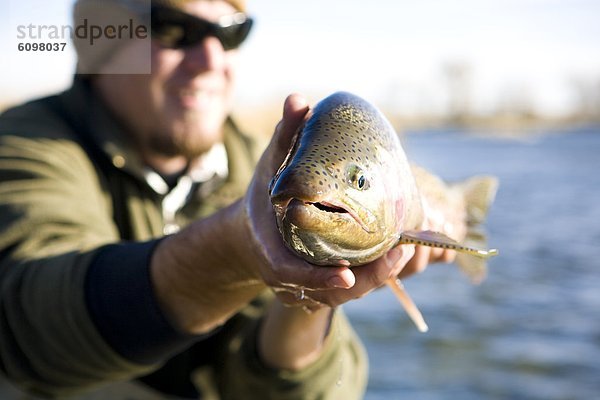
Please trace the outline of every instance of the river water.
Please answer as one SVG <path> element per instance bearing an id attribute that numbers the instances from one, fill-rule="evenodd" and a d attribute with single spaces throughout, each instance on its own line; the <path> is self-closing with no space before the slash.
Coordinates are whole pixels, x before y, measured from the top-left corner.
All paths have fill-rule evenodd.
<path id="1" fill-rule="evenodd" d="M 471 285 L 453 265 L 432 265 L 424 273 L 403 282 L 428 322 L 430 332 L 423 334 L 418 332 L 388 289 L 379 290 L 344 307 L 368 350 L 370 361 L 370 378 L 366 399 L 461 399 L 600 399 L 600 128 L 531 136 L 524 140 L 469 136 L 456 132 L 430 132 L 407 135 L 405 145 L 409 158 L 450 180 L 462 179 L 477 172 L 499 176 L 500 187 L 487 224 L 490 246 L 500 249 L 500 255 L 490 261 L 488 279 L 478 286 Z"/>

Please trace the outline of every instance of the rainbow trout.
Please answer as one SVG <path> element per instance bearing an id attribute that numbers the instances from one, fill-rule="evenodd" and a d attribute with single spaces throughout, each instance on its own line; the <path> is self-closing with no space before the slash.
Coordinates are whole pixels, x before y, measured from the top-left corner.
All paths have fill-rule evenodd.
<path id="1" fill-rule="evenodd" d="M 278 227 L 287 246 L 298 255 L 313 264 L 325 266 L 358 266 L 376 259 L 395 246 L 401 244 L 415 244 L 457 250 L 457 264 L 477 283 L 484 278 L 486 271 L 486 258 L 497 254 L 497 250 L 485 250 L 476 248 L 485 244 L 484 236 L 475 228 L 483 221 L 496 192 L 497 179 L 486 176 L 472 178 L 459 184 L 449 185 L 421 168 L 410 165 L 395 130 L 379 110 L 366 101 L 349 93 L 337 92 L 317 104 L 310 117 L 299 131 L 286 158 L 271 182 L 270 196 L 276 215 Z M 426 332 L 427 327 L 420 313 L 398 280 L 392 279 L 387 282 L 419 329 Z M 439 220 L 444 226 L 444 231 L 453 236 L 427 230 L 425 215 L 430 220 Z"/>

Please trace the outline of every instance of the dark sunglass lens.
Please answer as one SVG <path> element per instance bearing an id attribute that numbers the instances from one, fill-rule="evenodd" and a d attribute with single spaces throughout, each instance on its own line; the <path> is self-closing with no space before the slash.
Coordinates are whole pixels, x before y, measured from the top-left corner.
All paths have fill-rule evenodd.
<path id="1" fill-rule="evenodd" d="M 189 20 L 183 25 L 185 34 L 179 44 L 180 47 L 186 47 L 195 45 L 199 43 L 212 33 L 212 26 L 210 23 L 200 20 Z"/>
<path id="2" fill-rule="evenodd" d="M 224 49 L 229 50 L 234 49 L 238 47 L 244 42 L 248 35 L 252 26 L 252 19 L 247 19 L 242 23 L 218 29 L 217 36 L 221 42 Z"/>
<path id="3" fill-rule="evenodd" d="M 172 48 L 178 47 L 185 36 L 184 28 L 179 25 L 163 25 L 158 29 L 153 29 L 152 32 L 153 38 L 157 39 L 160 44 L 165 47 Z"/>
<path id="4" fill-rule="evenodd" d="M 252 21 L 249 17 L 242 22 L 223 27 L 205 20 L 195 17 L 171 8 L 157 6 L 152 8 L 152 18 L 151 22 L 152 36 L 164 47 L 175 49 L 196 45 L 210 35 L 217 37 L 225 50 L 230 50 L 239 47 L 247 37 L 252 26 Z"/>
<path id="5" fill-rule="evenodd" d="M 181 41 L 186 37 L 186 30 L 181 15 L 177 11 L 161 7 L 153 7 L 152 10 L 151 27 L 152 37 L 156 39 L 163 47 L 174 48 L 179 46 Z"/>

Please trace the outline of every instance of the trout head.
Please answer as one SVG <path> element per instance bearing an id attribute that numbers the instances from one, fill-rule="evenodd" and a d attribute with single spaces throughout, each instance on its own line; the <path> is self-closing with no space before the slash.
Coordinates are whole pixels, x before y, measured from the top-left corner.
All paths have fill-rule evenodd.
<path id="1" fill-rule="evenodd" d="M 288 157 L 273 179 L 270 189 L 271 201 L 275 210 L 278 226 L 286 244 L 299 255 L 313 264 L 322 265 L 360 265 L 377 258 L 394 245 L 399 237 L 407 210 L 406 185 L 402 184 L 404 175 L 413 178 L 395 133 L 385 118 L 371 105 L 358 97 L 345 93 L 337 93 L 318 103 L 306 124 L 300 131 Z"/>

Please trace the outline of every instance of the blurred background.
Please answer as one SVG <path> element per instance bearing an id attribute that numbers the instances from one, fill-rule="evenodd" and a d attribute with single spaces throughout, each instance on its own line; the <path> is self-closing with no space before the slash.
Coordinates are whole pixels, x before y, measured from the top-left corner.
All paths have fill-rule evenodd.
<path id="1" fill-rule="evenodd" d="M 600 120 L 600 26 L 597 22 L 600 6 L 596 0 L 473 0 L 441 1 L 373 0 L 368 3 L 350 0 L 287 2 L 248 0 L 249 11 L 256 19 L 255 29 L 241 51 L 241 67 L 237 97 L 238 114 L 258 133 L 270 134 L 285 96 L 291 92 L 302 92 L 314 102 L 336 90 L 352 91 L 376 103 L 393 120 L 404 127 L 434 127 L 450 123 L 495 129 L 510 135 L 520 128 L 544 127 Z M 0 68 L 3 78 L 0 96 L 0 106 L 65 88 L 69 85 L 74 67 L 74 53 L 70 43 L 64 52 L 17 52 L 16 26 L 29 24 L 62 26 L 70 23 L 70 14 L 73 0 L 56 0 L 51 3 L 41 0 L 0 0 L 0 49 L 4 56 Z"/>
<path id="2" fill-rule="evenodd" d="M 487 225 L 491 246 L 499 248 L 501 255 L 491 261 L 488 280 L 474 287 L 452 266 L 431 266 L 425 273 L 404 282 L 428 322 L 431 332 L 419 335 L 392 295 L 384 289 L 344 306 L 370 353 L 371 372 L 366 399 L 592 399 L 600 395 L 600 185 L 600 2 L 593 0 L 472 0 L 439 1 L 374 0 L 286 1 L 248 0 L 250 11 L 256 18 L 255 30 L 241 52 L 242 63 L 235 111 L 243 127 L 258 135 L 271 135 L 285 97 L 290 92 L 304 93 L 313 102 L 337 90 L 351 91 L 377 104 L 402 134 L 409 157 L 451 181 L 481 173 L 498 175 L 501 185 Z M 1 0 L 0 7 L 0 64 L 0 108 L 68 87 L 74 67 L 74 53 L 69 45 L 64 53 L 27 54 L 17 51 L 16 26 L 23 23 L 67 25 L 73 0 Z"/>

